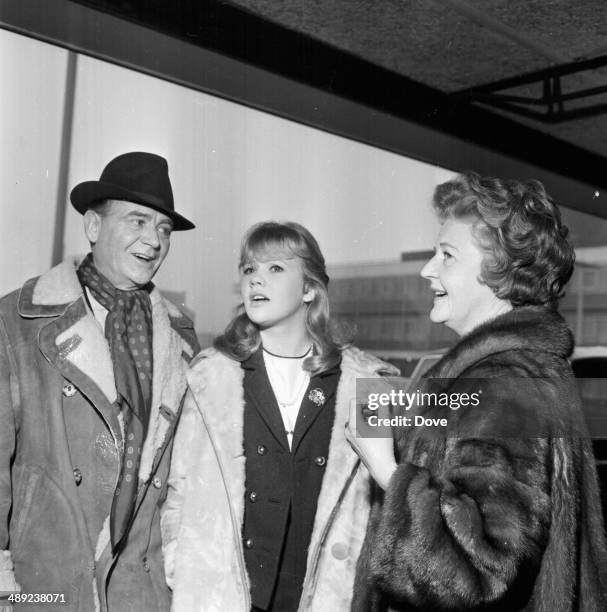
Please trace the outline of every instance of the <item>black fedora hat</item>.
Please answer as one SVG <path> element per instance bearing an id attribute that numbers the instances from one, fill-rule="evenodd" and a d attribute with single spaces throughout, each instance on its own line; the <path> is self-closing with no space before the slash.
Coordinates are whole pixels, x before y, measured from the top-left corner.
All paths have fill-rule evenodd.
<path id="1" fill-rule="evenodd" d="M 194 228 L 194 224 L 174 210 L 173 194 L 169 177 L 167 161 L 162 157 L 151 153 L 141 152 L 129 152 L 116 157 L 107 164 L 98 181 L 87 181 L 79 184 L 71 190 L 70 199 L 75 209 L 82 214 L 94 203 L 107 199 L 125 200 L 146 206 L 165 214 L 174 221 L 174 230 L 186 230 Z"/>

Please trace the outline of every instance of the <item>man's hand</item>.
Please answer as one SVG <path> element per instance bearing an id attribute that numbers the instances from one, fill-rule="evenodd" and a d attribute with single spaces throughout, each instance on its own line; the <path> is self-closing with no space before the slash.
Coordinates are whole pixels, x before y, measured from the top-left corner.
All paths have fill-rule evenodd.
<path id="1" fill-rule="evenodd" d="M 346 438 L 354 450 L 359 456 L 371 475 L 381 488 L 385 490 L 391 477 L 397 466 L 394 455 L 393 437 L 357 437 L 356 432 L 357 419 L 361 420 L 365 417 L 361 414 L 362 406 L 358 405 L 353 399 L 350 403 L 349 419 L 345 429 Z"/>

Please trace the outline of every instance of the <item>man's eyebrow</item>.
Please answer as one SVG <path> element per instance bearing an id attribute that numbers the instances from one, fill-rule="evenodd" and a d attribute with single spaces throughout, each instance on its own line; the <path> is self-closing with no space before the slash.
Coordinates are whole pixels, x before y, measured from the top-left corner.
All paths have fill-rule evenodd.
<path id="1" fill-rule="evenodd" d="M 153 216 L 153 213 L 148 213 L 140 211 L 128 211 L 125 215 L 126 218 L 138 218 L 147 220 L 151 220 Z M 174 227 L 174 223 L 172 219 L 169 218 L 160 220 L 157 225 L 167 224 L 172 228 Z"/>
<path id="2" fill-rule="evenodd" d="M 130 217 L 137 217 L 141 218 L 150 219 L 152 216 L 152 214 L 139 211 L 128 211 L 125 216 Z"/>
<path id="3" fill-rule="evenodd" d="M 460 250 L 452 244 L 446 241 L 443 241 L 439 243 L 439 246 L 442 248 L 446 247 L 444 246 L 451 248 L 455 250 Z"/>

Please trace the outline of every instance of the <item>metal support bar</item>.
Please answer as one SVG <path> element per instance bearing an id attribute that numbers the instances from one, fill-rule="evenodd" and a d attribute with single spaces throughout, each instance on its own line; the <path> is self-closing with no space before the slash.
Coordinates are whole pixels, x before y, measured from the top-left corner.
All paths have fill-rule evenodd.
<path id="1" fill-rule="evenodd" d="M 607 54 L 593 59 L 564 64 L 547 69 L 513 77 L 451 94 L 456 98 L 500 108 L 519 115 L 547 123 L 558 123 L 605 113 L 607 109 L 607 104 L 599 104 L 589 105 L 565 111 L 565 102 L 584 99 L 607 93 L 607 85 L 586 88 L 563 94 L 562 89 L 562 77 L 607 65 Z M 532 84 L 542 85 L 542 97 L 534 97 L 501 93 L 505 90 Z M 544 112 L 530 110 L 534 107 L 544 107 Z"/>
<path id="2" fill-rule="evenodd" d="M 607 103 L 591 105 L 575 109 L 550 112 L 538 112 L 501 99 L 497 97 L 491 97 L 487 96 L 478 100 L 479 103 L 511 112 L 519 115 L 525 117 L 545 123 L 560 123 L 607 113 Z"/>
<path id="3" fill-rule="evenodd" d="M 67 51 L 67 61 L 63 118 L 59 165 L 55 221 L 54 234 L 51 258 L 52 266 L 56 265 L 63 260 L 66 207 L 68 198 L 68 175 L 70 162 L 75 93 L 76 89 L 77 62 L 78 54 L 73 51 Z"/>
<path id="4" fill-rule="evenodd" d="M 490 93 L 510 89 L 524 85 L 537 83 L 549 78 L 556 76 L 560 77 L 579 73 L 607 66 L 607 55 L 602 55 L 591 59 L 576 61 L 558 65 L 551 66 L 551 67 L 514 76 L 471 88 L 461 90 L 454 95 L 460 96 L 466 98 L 474 97 L 481 93 Z"/>
<path id="5" fill-rule="evenodd" d="M 525 96 L 496 93 L 485 96 L 481 95 L 476 99 L 479 101 L 487 99 L 496 99 L 517 104 L 536 106 L 544 106 L 550 101 L 545 94 L 539 98 L 534 98 Z M 564 102 L 572 100 L 587 98 L 597 95 L 607 93 L 607 85 L 599 87 L 589 88 L 566 94 L 561 94 L 560 101 Z"/>

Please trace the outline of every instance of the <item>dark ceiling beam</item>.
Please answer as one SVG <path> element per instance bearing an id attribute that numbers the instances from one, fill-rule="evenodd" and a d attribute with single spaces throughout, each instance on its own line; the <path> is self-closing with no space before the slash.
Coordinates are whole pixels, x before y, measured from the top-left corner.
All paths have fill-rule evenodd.
<path id="1" fill-rule="evenodd" d="M 404 155 L 455 170 L 471 168 L 485 174 L 540 178 L 560 203 L 607 218 L 607 207 L 602 204 L 607 186 L 604 158 L 544 134 L 466 102 L 454 102 L 449 96 L 312 39 L 266 21 L 252 14 L 215 0 L 147 0 L 76 2 L 56 0 L 50 5 L 47 0 L 0 1 L 0 21 L 5 28 L 155 76 Z M 92 10 L 91 3 L 105 11 Z"/>
<path id="2" fill-rule="evenodd" d="M 273 23 L 240 8 L 217 0 L 179 0 L 168 3 L 163 0 L 75 0 L 79 3 L 102 10 L 188 42 L 218 52 L 296 81 L 449 134 L 573 177 L 607 188 L 604 158 L 482 108 L 473 105 L 467 100 L 441 92 L 330 46 L 323 42 Z M 577 68 L 563 67 L 564 73 Z M 581 63 L 592 65 L 595 59 Z"/>

